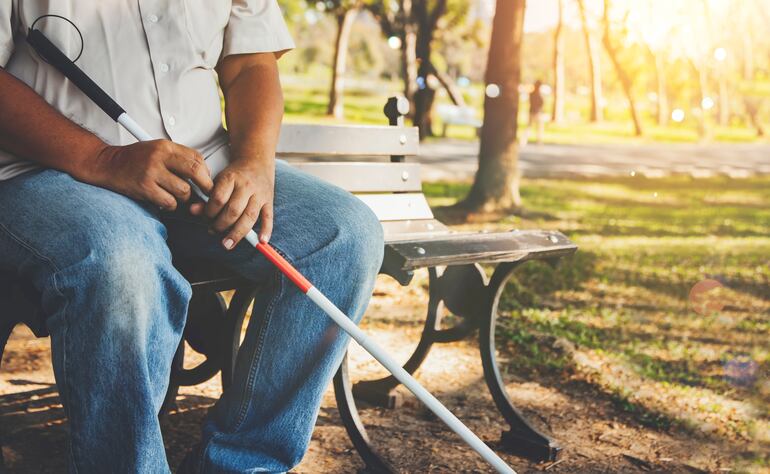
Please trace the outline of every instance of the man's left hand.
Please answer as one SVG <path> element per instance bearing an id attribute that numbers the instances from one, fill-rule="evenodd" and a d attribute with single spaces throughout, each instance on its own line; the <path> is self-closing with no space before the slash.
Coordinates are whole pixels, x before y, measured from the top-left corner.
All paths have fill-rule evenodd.
<path id="1" fill-rule="evenodd" d="M 212 220 L 212 231 L 225 235 L 221 244 L 230 251 L 251 231 L 259 218 L 261 218 L 259 236 L 260 242 L 267 243 L 272 233 L 275 166 L 274 161 L 270 160 L 266 163 L 234 162 L 217 175 L 207 204 L 199 203 L 191 205 L 190 212 L 195 215 L 204 215 Z"/>

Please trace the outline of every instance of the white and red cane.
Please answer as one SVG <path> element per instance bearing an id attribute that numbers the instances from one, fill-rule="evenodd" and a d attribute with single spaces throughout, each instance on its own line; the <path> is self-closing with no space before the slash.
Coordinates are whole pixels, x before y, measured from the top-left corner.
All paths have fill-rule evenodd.
<path id="1" fill-rule="evenodd" d="M 390 372 L 401 383 L 406 387 L 450 428 L 457 434 L 499 473 L 515 474 L 514 470 L 509 466 L 491 449 L 418 382 L 380 347 L 368 338 L 362 330 L 281 255 L 271 245 L 260 242 L 256 232 L 252 230 L 244 237 L 339 326 Z M 27 40 L 39 55 L 58 69 L 115 121 L 119 123 L 139 141 L 148 141 L 154 139 L 136 122 L 107 94 L 38 30 L 29 29 Z M 194 183 L 190 182 L 196 195 L 206 203 L 209 199 Z"/>

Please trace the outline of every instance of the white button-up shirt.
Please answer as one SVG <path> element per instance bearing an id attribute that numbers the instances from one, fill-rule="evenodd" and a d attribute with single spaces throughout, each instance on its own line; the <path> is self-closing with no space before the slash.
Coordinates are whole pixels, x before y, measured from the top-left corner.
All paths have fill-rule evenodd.
<path id="1" fill-rule="evenodd" d="M 57 110 L 110 144 L 123 145 L 136 141 L 56 70 L 39 58 L 25 41 L 26 32 L 36 19 L 47 14 L 61 15 L 74 23 L 83 35 L 82 54 L 76 64 L 110 95 L 153 136 L 166 138 L 199 150 L 205 157 L 228 141 L 222 125 L 219 93 L 213 68 L 226 55 L 263 52 L 273 52 L 279 55 L 295 46 L 275 0 L 0 0 L 0 66 L 30 86 Z M 82 45 L 77 30 L 63 19 L 48 17 L 39 20 L 35 26 L 72 59 L 78 55 Z M 0 150 L 0 181 L 37 167 L 32 163 Z"/>

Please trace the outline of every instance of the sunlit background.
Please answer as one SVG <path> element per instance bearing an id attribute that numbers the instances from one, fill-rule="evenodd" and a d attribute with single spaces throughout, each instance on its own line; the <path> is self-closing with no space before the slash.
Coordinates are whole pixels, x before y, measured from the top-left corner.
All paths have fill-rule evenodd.
<path id="1" fill-rule="evenodd" d="M 410 96 L 413 111 L 405 125 L 419 124 L 424 138 L 410 164 L 419 164 L 423 192 L 437 220 L 455 230 L 506 235 L 512 230 L 561 231 L 580 248 L 555 266 L 532 260 L 519 266 L 502 293 L 494 337 L 498 367 L 510 399 L 533 424 L 564 447 L 562 459 L 546 464 L 503 453 L 519 472 L 580 473 L 609 472 L 770 473 L 770 143 L 765 135 L 770 123 L 770 0 L 528 0 L 526 5 L 521 56 L 498 58 L 491 66 L 513 62 L 520 66 L 521 81 L 485 81 L 495 7 L 515 0 L 279 0 L 298 48 L 280 59 L 286 121 L 308 123 L 387 124 L 382 107 L 390 95 Z M 63 472 L 66 447 L 64 417 L 53 383 L 47 343 L 18 328 L 5 351 L 0 388 L 1 451 L 12 472 Z M 374 446 L 403 472 L 481 472 L 487 467 L 413 400 L 397 411 L 358 405 Z M 437 345 L 417 373 L 418 378 L 501 454 L 508 448 L 498 438 L 506 426 L 484 386 L 476 340 Z M 417 345 L 429 301 L 429 273 L 422 268 L 407 288 L 381 275 L 361 326 L 403 362 Z M 331 391 L 326 395 L 307 458 L 292 473 L 353 473 L 364 467 L 341 426 Z M 162 418 L 172 467 L 198 439 L 200 421 L 222 391 L 217 377 L 203 384 L 183 389 L 178 411 Z M 354 345 L 349 357 L 354 381 L 385 376 L 382 368 Z M 506 143 L 481 158 L 499 164 L 494 173 L 478 173 L 481 142 L 503 136 Z M 462 207 L 474 190 L 489 190 L 495 207 Z M 184 366 L 193 367 L 204 358 L 188 347 Z M 482 126 L 484 106 L 504 111 Z M 541 80 L 542 109 L 535 112 L 534 87 Z M 515 101 L 519 97 L 518 131 L 514 134 Z M 447 327 L 461 318 L 447 317 Z"/>
<path id="2" fill-rule="evenodd" d="M 544 81 L 545 112 L 552 113 L 555 72 L 553 53 L 554 34 L 561 13 L 563 24 L 564 111 L 557 120 L 549 119 L 545 126 L 545 141 L 560 143 L 577 140 L 601 143 L 628 140 L 693 142 L 706 141 L 751 142 L 764 134 L 764 124 L 770 120 L 767 103 L 770 93 L 770 39 L 766 33 L 770 20 L 770 3 L 766 0 L 612 0 L 605 23 L 603 0 L 583 0 L 586 23 L 582 22 L 577 0 L 529 0 L 526 9 L 522 80 L 522 117 L 526 123 L 527 88 L 538 79 Z M 337 26 L 334 9 L 347 2 L 281 0 L 300 48 L 281 61 L 289 96 L 288 116 L 313 116 L 326 121 L 323 102 L 329 86 Z M 450 0 L 433 33 L 433 62 L 461 91 L 468 104 L 480 114 L 484 93 L 484 75 L 494 2 L 490 0 Z M 345 86 L 350 90 L 398 93 L 403 90 L 401 74 L 401 36 L 384 30 L 370 8 L 363 8 L 356 16 L 350 36 Z M 590 124 L 591 81 L 584 27 L 588 28 L 599 75 L 597 97 L 601 120 Z M 367 106 L 365 101 L 348 100 L 353 106 L 342 114 L 347 121 L 381 122 L 378 104 Z M 604 43 L 607 30 L 617 52 L 618 64 L 631 78 L 630 95 L 625 93 Z M 382 11 L 398 12 L 400 1 L 359 1 L 364 6 L 376 5 Z M 633 138 L 637 135 L 628 112 L 628 100 L 634 100 L 638 111 L 642 138 Z M 472 130 L 450 129 L 449 136 L 472 137 Z M 438 104 L 450 102 L 444 89 L 438 88 Z M 436 133 L 440 132 L 441 116 L 435 117 Z M 303 84 L 301 92 L 291 87 L 295 81 Z M 306 85 L 312 85 L 315 92 L 310 97 Z M 416 85 L 424 84 L 424 78 L 416 77 Z"/>

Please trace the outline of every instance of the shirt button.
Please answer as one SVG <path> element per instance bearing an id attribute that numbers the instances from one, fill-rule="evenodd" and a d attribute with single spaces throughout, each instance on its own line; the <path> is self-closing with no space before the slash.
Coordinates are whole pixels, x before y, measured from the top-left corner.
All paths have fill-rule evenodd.
<path id="1" fill-rule="evenodd" d="M 153 23 L 157 23 L 159 19 L 158 16 L 153 14 L 148 17 L 148 20 Z"/>
<path id="2" fill-rule="evenodd" d="M 168 124 L 173 127 L 176 123 L 176 120 L 174 116 L 169 116 L 167 120 Z"/>
<path id="3" fill-rule="evenodd" d="M 160 71 L 164 73 L 168 72 L 169 70 L 169 65 L 165 63 L 161 63 L 160 66 Z"/>

